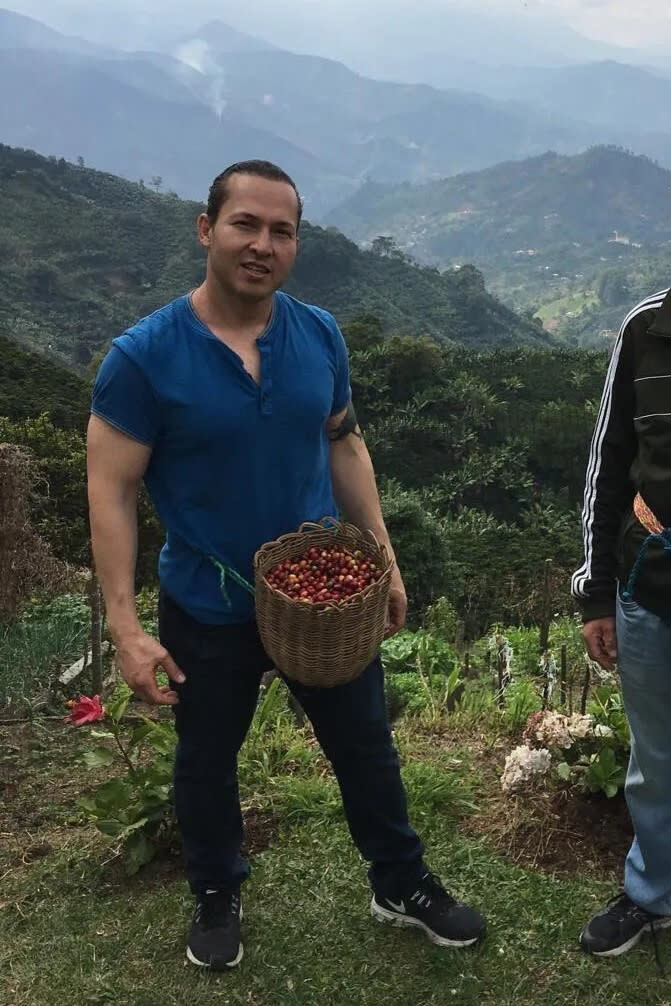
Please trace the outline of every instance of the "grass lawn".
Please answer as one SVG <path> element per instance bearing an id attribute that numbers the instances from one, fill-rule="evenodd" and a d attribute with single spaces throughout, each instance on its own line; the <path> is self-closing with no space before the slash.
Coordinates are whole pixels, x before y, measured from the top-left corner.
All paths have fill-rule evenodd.
<path id="1" fill-rule="evenodd" d="M 507 1006 L 569 1006 L 573 1004 L 660 1006 L 671 1002 L 671 984 L 659 976 L 648 940 L 622 959 L 606 963 L 585 958 L 575 940 L 583 921 L 616 890 L 618 878 L 589 856 L 556 874 L 520 864 L 497 838 L 508 812 L 495 781 L 506 748 L 448 720 L 431 728 L 408 719 L 397 728 L 414 818 L 429 848 L 428 862 L 453 891 L 484 910 L 491 926 L 484 944 L 476 950 L 454 951 L 435 948 L 419 934 L 380 925 L 370 917 L 365 867 L 350 843 L 330 779 L 318 757 L 308 764 L 310 784 L 299 775 L 276 780 L 243 763 L 244 799 L 273 819 L 266 840 L 257 840 L 252 876 L 243 891 L 245 956 L 239 970 L 225 975 L 202 973 L 184 963 L 184 937 L 191 911 L 191 898 L 175 859 L 158 859 L 134 878 L 126 878 L 107 841 L 82 822 L 75 798 L 92 783 L 75 758 L 87 742 L 86 733 L 56 725 L 5 729 L 0 741 L 0 901 L 0 1006 L 161 1006 L 227 1004 L 254 1006 L 348 1006 L 480 1004 Z M 668 935 L 660 935 L 661 956 L 671 962 Z"/>

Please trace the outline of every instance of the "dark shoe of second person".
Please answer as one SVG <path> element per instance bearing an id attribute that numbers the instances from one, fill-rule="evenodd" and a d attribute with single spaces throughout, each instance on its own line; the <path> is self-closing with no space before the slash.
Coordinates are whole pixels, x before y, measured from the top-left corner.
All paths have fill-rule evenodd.
<path id="1" fill-rule="evenodd" d="M 209 891 L 198 897 L 187 946 L 186 955 L 188 960 L 195 965 L 221 971 L 238 966 L 243 956 L 243 948 L 240 937 L 241 906 L 239 889 L 234 891 Z"/>
<path id="2" fill-rule="evenodd" d="M 586 924 L 580 935 L 580 945 L 584 951 L 595 956 L 614 957 L 625 953 L 636 945 L 643 935 L 671 925 L 671 917 L 653 914 L 638 906 L 623 892 L 614 898 Z"/>
<path id="3" fill-rule="evenodd" d="M 434 944 L 445 947 L 461 948 L 471 946 L 483 937 L 486 929 L 485 919 L 476 911 L 449 894 L 435 875 L 426 872 L 419 882 L 402 891 L 380 893 L 376 891 L 371 904 L 371 915 L 382 922 L 387 922 L 396 926 L 415 927 L 421 929 Z"/>

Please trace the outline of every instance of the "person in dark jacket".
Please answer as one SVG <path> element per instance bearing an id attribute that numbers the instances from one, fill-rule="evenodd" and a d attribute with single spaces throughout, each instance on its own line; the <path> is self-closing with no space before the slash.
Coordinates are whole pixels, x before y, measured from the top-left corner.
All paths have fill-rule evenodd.
<path id="1" fill-rule="evenodd" d="M 625 863 L 624 890 L 590 920 L 579 935 L 583 950 L 599 956 L 618 956 L 633 947 L 644 933 L 671 925 L 671 291 L 667 290 L 652 295 L 635 307 L 625 319 L 613 351 L 590 450 L 583 507 L 584 563 L 573 576 L 572 590 L 582 609 L 585 640 L 589 656 L 607 670 L 618 668 L 631 734 L 631 756 L 625 792 L 636 835 Z"/>

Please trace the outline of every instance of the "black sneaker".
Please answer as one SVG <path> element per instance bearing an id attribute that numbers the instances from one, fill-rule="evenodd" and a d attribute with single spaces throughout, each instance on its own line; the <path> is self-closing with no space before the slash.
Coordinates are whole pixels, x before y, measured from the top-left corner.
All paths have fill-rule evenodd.
<path id="1" fill-rule="evenodd" d="M 238 966 L 243 956 L 243 948 L 240 938 L 241 905 L 239 889 L 231 892 L 221 891 L 206 892 L 198 898 L 188 941 L 186 953 L 187 958 L 192 964 L 217 970 L 224 970 Z"/>
<path id="2" fill-rule="evenodd" d="M 459 902 L 448 893 L 434 874 L 426 873 L 418 884 L 393 897 L 376 893 L 371 901 L 371 913 L 377 920 L 399 926 L 409 926 L 421 928 L 433 943 L 445 947 L 467 947 L 473 945 L 484 935 L 486 923 L 483 917 L 463 903 Z"/>
<path id="3" fill-rule="evenodd" d="M 636 905 L 626 894 L 622 893 L 609 901 L 607 905 L 588 922 L 580 934 L 580 944 L 583 950 L 596 956 L 612 957 L 624 954 L 638 943 L 644 933 L 654 933 L 659 929 L 671 926 L 671 916 L 657 915 L 649 912 Z"/>

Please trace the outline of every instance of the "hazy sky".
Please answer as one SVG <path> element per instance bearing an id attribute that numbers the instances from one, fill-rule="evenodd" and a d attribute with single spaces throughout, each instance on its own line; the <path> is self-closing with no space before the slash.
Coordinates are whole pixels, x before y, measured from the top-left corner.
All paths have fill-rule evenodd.
<path id="1" fill-rule="evenodd" d="M 510 15 L 525 16 L 535 21 L 551 16 L 589 37 L 626 46 L 656 47 L 660 45 L 671 45 L 671 2 L 667 0 L 470 0 L 466 3 L 461 4 L 472 12 L 478 8 Z M 223 0 L 192 0 L 188 5 L 182 0 L 0 0 L 10 8 L 39 18 L 56 27 L 73 31 L 79 26 L 82 34 L 87 26 L 91 34 L 97 27 L 107 22 L 111 14 L 123 9 L 133 16 L 166 27 L 170 23 L 183 26 L 187 19 L 196 24 L 212 17 L 217 17 L 237 27 L 250 30 L 250 3 L 233 5 Z M 275 9 L 300 11 L 310 19 L 338 11 L 346 12 L 354 7 L 363 8 L 369 14 L 375 11 L 383 20 L 390 7 L 385 0 L 282 0 L 281 4 L 274 3 Z M 413 0 L 412 22 L 422 20 L 418 13 L 427 6 L 451 8 L 455 0 Z M 263 35 L 263 24 L 257 24 L 258 33 Z M 410 16 L 410 2 L 405 8 Z"/>

